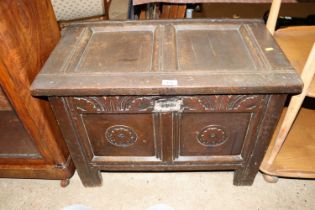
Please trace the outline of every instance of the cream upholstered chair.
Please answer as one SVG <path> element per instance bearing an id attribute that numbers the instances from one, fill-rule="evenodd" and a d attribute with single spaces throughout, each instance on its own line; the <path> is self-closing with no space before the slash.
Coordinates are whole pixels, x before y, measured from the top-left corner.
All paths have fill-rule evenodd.
<path id="1" fill-rule="evenodd" d="M 315 97 L 315 83 L 314 79 L 315 65 L 315 26 L 297 26 L 280 29 L 275 32 L 276 21 L 280 10 L 281 0 L 273 0 L 268 21 L 267 22 L 267 29 L 271 32 L 291 63 L 296 69 L 299 72 L 304 83 L 304 87 L 302 93 L 291 98 L 288 108 L 281 124 L 278 125 L 278 130 L 275 134 L 274 139 L 274 144 L 271 144 L 266 156 L 260 168 L 264 175 L 265 180 L 271 182 L 276 182 L 278 176 L 288 177 L 309 178 L 315 178 L 315 134 L 313 132 L 305 138 L 293 140 L 297 143 L 289 143 L 286 139 L 291 129 L 298 114 L 302 104 L 306 96 L 311 97 Z M 305 129 L 305 126 L 313 126 L 315 121 L 314 114 L 315 110 L 310 110 L 309 118 L 309 124 L 301 126 L 300 129 Z M 287 144 L 291 145 L 285 148 L 285 152 L 280 150 Z M 295 135 L 298 138 L 301 136 Z"/>
<path id="2" fill-rule="evenodd" d="M 98 19 L 100 20 L 109 19 L 109 7 L 111 0 L 51 0 L 56 16 L 57 20 L 61 23 L 80 20 Z"/>

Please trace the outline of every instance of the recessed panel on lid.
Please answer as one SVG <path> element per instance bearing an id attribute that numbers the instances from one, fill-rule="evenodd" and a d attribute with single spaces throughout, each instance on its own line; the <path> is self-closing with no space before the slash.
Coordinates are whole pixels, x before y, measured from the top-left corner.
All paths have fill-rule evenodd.
<path id="1" fill-rule="evenodd" d="M 253 60 L 246 43 L 242 37 L 240 30 L 244 30 L 240 27 L 236 26 L 213 26 L 194 26 L 189 28 L 184 26 L 177 26 L 177 49 L 179 70 L 188 71 L 196 71 L 200 70 L 202 71 L 211 70 L 252 70 L 256 69 Z"/>
<path id="2" fill-rule="evenodd" d="M 138 31 L 126 30 L 118 30 L 112 31 L 108 30 L 104 31 L 100 30 L 93 33 L 86 47 L 79 63 L 76 69 L 76 72 L 109 72 L 113 73 L 118 72 L 143 72 L 150 71 L 152 56 L 153 31 L 149 30 Z"/>
<path id="3" fill-rule="evenodd" d="M 238 94 L 281 93 L 294 93 L 300 91 L 302 83 L 298 76 L 287 60 L 262 21 L 252 20 L 154 20 L 150 21 L 115 21 L 91 23 L 70 27 L 65 30 L 62 38 L 31 87 L 33 95 L 74 95 L 78 96 L 95 95 L 177 95 L 200 94 Z"/>

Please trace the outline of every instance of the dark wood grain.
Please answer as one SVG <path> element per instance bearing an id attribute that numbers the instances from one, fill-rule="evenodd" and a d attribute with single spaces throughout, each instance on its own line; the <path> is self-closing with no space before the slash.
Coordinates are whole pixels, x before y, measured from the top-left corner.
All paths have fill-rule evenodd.
<path id="1" fill-rule="evenodd" d="M 1 86 L 8 97 L 13 107 L 27 132 L 30 136 L 40 156 L 37 160 L 31 160 L 32 164 L 28 164 L 29 160 L 26 158 L 15 159 L 10 162 L 10 158 L 7 158 L 11 165 L 0 166 L 1 172 L 1 177 L 11 176 L 16 177 L 39 178 L 44 178 L 46 174 L 52 173 L 47 177 L 52 178 L 61 179 L 70 177 L 73 173 L 73 168 L 69 162 L 69 154 L 49 104 L 47 100 L 32 97 L 29 90 L 30 85 L 37 74 L 60 39 L 60 34 L 53 10 L 49 0 L 32 0 L 34 1 L 20 0 L 15 1 L 7 0 L 3 0 L 0 4 L 0 82 Z M 13 171 L 9 170 L 11 166 Z"/>
<path id="2" fill-rule="evenodd" d="M 162 19 L 168 19 L 170 11 L 171 6 L 169 5 L 171 4 L 162 4 L 162 10 L 159 18 Z"/>
<path id="3" fill-rule="evenodd" d="M 175 5 L 170 5 L 170 7 L 168 19 L 176 19 L 177 18 L 178 4 L 173 4 Z"/>
<path id="4" fill-rule="evenodd" d="M 274 105 L 277 100 L 282 102 L 286 95 L 279 96 L 271 100 L 268 95 L 205 95 L 201 96 L 133 96 L 75 97 L 50 97 L 50 100 L 63 132 L 82 181 L 85 186 L 97 186 L 101 184 L 101 180 L 98 170 L 114 171 L 118 170 L 135 171 L 147 170 L 154 171 L 209 170 L 237 170 L 234 181 L 236 185 L 250 185 L 258 170 L 254 162 L 249 163 L 253 158 L 253 154 L 257 155 L 255 161 L 261 161 L 265 150 L 260 149 L 265 148 L 269 141 L 268 137 L 272 132 L 274 121 L 265 121 L 265 116 L 272 115 L 275 121 L 278 117 L 278 113 L 283 104 Z M 177 100 L 182 102 L 181 109 L 177 111 L 165 112 L 157 112 L 155 103 L 162 100 L 171 101 Z M 260 134 L 260 130 L 264 130 L 264 134 Z M 252 171 L 245 175 L 245 171 Z"/>
<path id="5" fill-rule="evenodd" d="M 118 22 L 98 23 L 69 28 L 47 62 L 38 78 L 32 85 L 32 91 L 34 95 L 144 95 L 210 94 L 232 94 L 269 93 L 282 93 L 299 92 L 301 88 L 301 81 L 269 33 L 265 28 L 263 23 L 256 21 L 230 21 L 183 20 L 179 21 Z M 177 80 L 177 85 L 165 88 L 162 84 L 162 80 Z M 99 54 L 107 55 L 104 60 Z"/>
<path id="6" fill-rule="evenodd" d="M 250 185 L 253 181 L 267 146 L 287 94 L 299 92 L 302 86 L 301 81 L 261 22 L 257 21 L 207 20 L 179 21 L 113 22 L 88 24 L 70 27 L 54 51 L 32 86 L 32 94 L 48 96 L 60 125 L 84 186 L 97 186 L 101 184 L 100 170 L 139 171 L 143 170 L 158 171 L 212 170 L 235 170 L 234 185 Z"/>
<path id="7" fill-rule="evenodd" d="M 186 6 L 186 4 L 175 4 L 165 3 L 161 3 L 161 9 L 162 7 L 161 13 L 159 18 L 162 19 L 181 19 L 185 18 Z"/>
<path id="8" fill-rule="evenodd" d="M 179 4 L 178 7 L 177 13 L 177 17 L 175 18 L 180 19 L 184 19 L 185 18 L 187 5 L 185 4 Z"/>

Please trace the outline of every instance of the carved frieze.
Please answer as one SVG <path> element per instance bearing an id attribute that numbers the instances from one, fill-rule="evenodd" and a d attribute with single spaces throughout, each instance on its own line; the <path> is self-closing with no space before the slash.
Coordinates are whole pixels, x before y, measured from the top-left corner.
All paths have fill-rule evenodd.
<path id="1" fill-rule="evenodd" d="M 259 108 L 264 99 L 264 96 L 256 95 L 210 95 L 208 96 L 187 96 L 183 97 L 184 111 L 254 111 Z"/>
<path id="2" fill-rule="evenodd" d="M 112 96 L 74 97 L 70 99 L 74 109 L 78 112 L 88 113 L 109 112 L 153 112 L 155 103 L 159 99 L 166 98 L 173 99 L 175 98 L 183 101 L 180 111 L 187 112 L 197 112 L 201 111 L 214 112 L 222 111 L 231 112 L 245 111 L 249 112 L 253 112 L 258 109 L 264 100 L 265 96 L 259 95 L 208 95 L 204 96 L 177 96 L 175 97 L 169 96 Z"/>
<path id="3" fill-rule="evenodd" d="M 74 97 L 71 99 L 77 111 L 82 112 L 130 112 L 134 111 L 141 112 L 149 112 L 153 111 L 154 105 L 154 97 L 150 97 L 124 96 L 105 96 L 101 97 Z"/>

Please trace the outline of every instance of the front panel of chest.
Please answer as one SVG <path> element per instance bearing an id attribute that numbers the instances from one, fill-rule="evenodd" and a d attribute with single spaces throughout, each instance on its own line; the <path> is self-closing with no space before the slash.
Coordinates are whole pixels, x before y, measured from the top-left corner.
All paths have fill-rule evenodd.
<path id="1" fill-rule="evenodd" d="M 138 164 L 178 166 L 188 164 L 192 165 L 217 163 L 240 164 L 244 162 L 256 139 L 257 132 L 268 97 L 263 95 L 208 95 L 204 96 L 113 96 L 81 97 L 69 97 L 65 98 L 74 127 L 77 133 L 79 143 L 91 163 L 114 164 L 128 164 L 132 163 L 133 167 Z"/>

